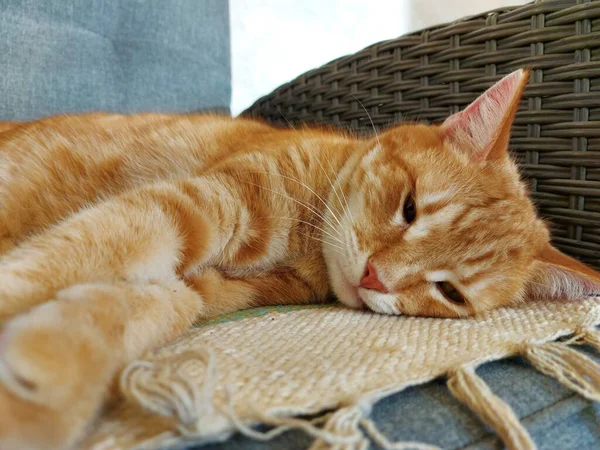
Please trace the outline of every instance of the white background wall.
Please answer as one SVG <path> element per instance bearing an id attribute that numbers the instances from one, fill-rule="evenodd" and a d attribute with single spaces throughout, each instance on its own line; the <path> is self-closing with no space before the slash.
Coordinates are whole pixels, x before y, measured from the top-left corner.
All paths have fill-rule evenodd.
<path id="1" fill-rule="evenodd" d="M 310 69 L 317 67 L 345 54 L 353 53 L 375 42 L 397 37 L 406 33 L 503 6 L 523 4 L 528 0 L 230 0 L 232 60 L 232 114 L 238 114 L 261 96 Z"/>

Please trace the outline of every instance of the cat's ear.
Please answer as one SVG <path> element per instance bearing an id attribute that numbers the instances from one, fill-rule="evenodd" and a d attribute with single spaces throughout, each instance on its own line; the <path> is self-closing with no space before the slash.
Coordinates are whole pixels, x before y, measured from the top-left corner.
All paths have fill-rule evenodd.
<path id="1" fill-rule="evenodd" d="M 441 127 L 443 135 L 454 147 L 469 154 L 475 162 L 483 162 L 500 158 L 506 154 L 510 135 L 510 131 L 523 91 L 529 76 L 529 70 L 520 69 L 504 77 L 480 96 L 465 109 L 451 116 L 445 120 Z"/>
<path id="2" fill-rule="evenodd" d="M 593 296 L 600 296 L 600 273 L 571 257 L 566 255 L 548 244 L 537 257 L 532 268 L 531 277 L 528 286 L 527 297 L 537 299 L 562 299 L 573 300 Z"/>

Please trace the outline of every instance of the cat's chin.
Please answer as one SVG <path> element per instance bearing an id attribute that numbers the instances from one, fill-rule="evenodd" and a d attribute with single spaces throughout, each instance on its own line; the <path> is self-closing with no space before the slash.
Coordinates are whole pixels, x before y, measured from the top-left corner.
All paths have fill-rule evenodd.
<path id="1" fill-rule="evenodd" d="M 391 295 L 378 293 L 371 290 L 360 288 L 359 291 L 359 295 L 366 308 L 377 313 L 389 315 L 403 315 L 397 305 L 396 299 Z"/>
<path id="2" fill-rule="evenodd" d="M 334 290 L 337 297 L 340 302 L 349 307 L 355 309 L 366 309 L 366 306 L 359 294 L 359 289 L 351 284 L 346 277 L 342 270 L 338 267 L 337 283 L 334 283 Z"/>
<path id="3" fill-rule="evenodd" d="M 366 309 L 366 305 L 358 293 L 358 289 L 347 282 L 345 282 L 345 286 L 341 290 L 343 291 L 337 294 L 339 300 L 345 305 L 351 308 L 356 309 Z"/>
<path id="4" fill-rule="evenodd" d="M 359 295 L 355 295 L 357 296 L 348 296 L 342 297 L 338 296 L 338 297 L 343 304 L 351 308 L 356 309 L 367 309 L 367 305 L 365 303 Z"/>

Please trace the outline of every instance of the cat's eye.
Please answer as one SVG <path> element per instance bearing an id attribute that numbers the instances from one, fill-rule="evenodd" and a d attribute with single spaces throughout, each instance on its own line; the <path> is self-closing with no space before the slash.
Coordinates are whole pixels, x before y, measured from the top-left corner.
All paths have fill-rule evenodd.
<path id="1" fill-rule="evenodd" d="M 410 193 L 406 198 L 403 207 L 403 217 L 407 224 L 411 224 L 415 220 L 416 216 L 416 208 L 413 196 Z"/>
<path id="2" fill-rule="evenodd" d="M 436 284 L 438 288 L 449 301 L 456 304 L 462 305 L 466 303 L 466 301 L 464 297 L 451 283 L 447 282 L 437 282 Z"/>

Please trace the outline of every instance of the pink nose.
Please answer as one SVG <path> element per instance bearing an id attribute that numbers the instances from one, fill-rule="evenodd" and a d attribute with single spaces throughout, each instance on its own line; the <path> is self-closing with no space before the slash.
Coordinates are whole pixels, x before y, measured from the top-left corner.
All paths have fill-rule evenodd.
<path id="1" fill-rule="evenodd" d="M 369 261 L 366 268 L 365 272 L 360 282 L 360 287 L 374 290 L 378 291 L 382 293 L 388 293 L 388 290 L 385 286 L 379 279 L 374 265 Z"/>

